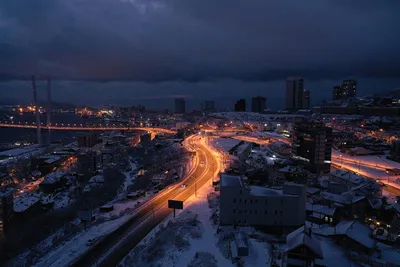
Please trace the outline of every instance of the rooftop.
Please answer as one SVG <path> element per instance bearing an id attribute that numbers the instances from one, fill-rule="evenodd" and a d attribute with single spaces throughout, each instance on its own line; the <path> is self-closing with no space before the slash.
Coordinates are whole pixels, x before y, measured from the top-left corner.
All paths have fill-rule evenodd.
<path id="1" fill-rule="evenodd" d="M 333 216 L 336 210 L 336 208 L 334 208 L 324 205 L 314 204 L 310 203 L 306 203 L 306 210 L 308 211 L 312 211 L 321 214 L 329 216 Z"/>
<path id="2" fill-rule="evenodd" d="M 246 237 L 244 233 L 243 232 L 239 232 L 235 234 L 235 238 L 236 246 L 239 248 L 247 248 L 248 246 L 247 238 Z"/>
<path id="3" fill-rule="evenodd" d="M 221 186 L 241 187 L 243 187 L 240 176 L 225 174 L 226 173 L 222 173 L 220 179 Z"/>
<path id="4" fill-rule="evenodd" d="M 342 170 L 335 170 L 337 171 L 331 172 L 332 177 L 333 176 L 339 178 L 343 180 L 348 181 L 354 184 L 359 184 L 365 181 L 365 179 L 361 176 L 354 174 L 354 173 Z"/>
<path id="5" fill-rule="evenodd" d="M 45 156 L 41 156 L 40 159 L 44 159 L 44 162 L 48 164 L 52 164 L 60 160 L 61 158 L 61 157 L 54 155 L 47 155 Z"/>
<path id="6" fill-rule="evenodd" d="M 95 175 L 97 176 L 93 176 L 89 181 L 89 183 L 104 183 L 104 177 L 101 175 Z"/>
<path id="7" fill-rule="evenodd" d="M 13 193 L 15 190 L 15 189 L 10 187 L 8 188 L 4 189 L 6 190 L 1 190 L 0 193 L 0 197 L 6 197 Z"/>
<path id="8" fill-rule="evenodd" d="M 45 179 L 40 183 L 43 184 L 53 184 L 58 182 L 67 174 L 64 172 L 54 172 L 49 174 L 45 177 Z"/>
<path id="9" fill-rule="evenodd" d="M 282 195 L 282 191 L 280 190 L 276 190 L 259 186 L 250 186 L 250 195 L 257 196 L 277 196 Z"/>
<path id="10" fill-rule="evenodd" d="M 39 202 L 40 198 L 39 195 L 33 194 L 31 195 L 30 195 L 18 198 L 14 200 L 14 211 L 17 212 L 24 212 L 28 209 L 35 204 Z"/>
<path id="11" fill-rule="evenodd" d="M 290 233 L 287 237 L 287 249 L 285 250 L 289 251 L 294 249 L 302 245 L 306 246 L 316 254 L 319 258 L 323 258 L 323 254 L 320 243 L 319 242 L 317 238 L 312 234 L 311 229 L 307 229 L 303 226 Z"/>
<path id="12" fill-rule="evenodd" d="M 21 156 L 28 153 L 32 152 L 40 148 L 39 147 L 38 145 L 30 145 L 32 146 L 27 146 L 23 148 L 17 148 L 0 152 L 0 157 L 16 157 Z"/>
<path id="13" fill-rule="evenodd" d="M 233 148 L 241 142 L 243 141 L 239 140 L 238 140 L 230 138 L 216 138 L 218 139 L 214 139 L 213 142 L 215 146 L 221 149 L 225 152 L 227 153 Z"/>
<path id="14" fill-rule="evenodd" d="M 371 238 L 372 230 L 367 226 L 355 220 L 353 221 L 343 221 L 336 225 L 334 235 L 345 235 L 352 239 L 358 243 L 368 248 L 374 248 L 376 244 L 375 240 Z"/>

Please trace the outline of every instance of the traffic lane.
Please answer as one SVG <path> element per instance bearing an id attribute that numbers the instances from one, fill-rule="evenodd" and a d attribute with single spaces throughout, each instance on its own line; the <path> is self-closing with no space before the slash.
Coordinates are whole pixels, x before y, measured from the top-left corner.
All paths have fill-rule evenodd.
<path id="1" fill-rule="evenodd" d="M 380 169 L 385 170 L 391 167 L 385 167 L 383 164 L 383 166 L 377 162 L 375 164 L 367 163 L 363 161 L 359 160 L 352 160 L 347 158 L 341 157 L 332 157 L 332 161 L 333 161 L 337 164 L 341 164 L 339 163 L 343 162 L 358 164 L 363 166 L 370 167 L 376 169 Z"/>
<path id="2" fill-rule="evenodd" d="M 135 211 L 136 215 L 130 219 L 124 224 L 119 228 L 102 239 L 96 246 L 89 250 L 73 263 L 73 266 L 87 266 L 96 261 L 100 257 L 106 253 L 113 245 L 118 243 L 120 237 L 131 231 L 140 223 L 152 213 L 166 204 L 168 199 L 174 199 L 175 195 L 179 193 L 180 185 L 184 182 L 193 184 L 197 176 L 202 174 L 202 170 L 199 170 L 197 166 L 194 176 L 189 177 L 182 182 L 170 188 L 168 192 L 157 196 L 149 201 L 149 203 Z M 198 156 L 200 159 L 205 160 L 206 154 L 200 150 Z"/>
<path id="3" fill-rule="evenodd" d="M 115 249 L 109 252 L 101 261 L 97 263 L 97 266 L 114 266 L 118 264 L 140 241 L 156 226 L 164 220 L 172 211 L 164 201 L 155 212 L 151 214 L 151 217 L 147 217 L 145 222 L 143 221 L 138 223 L 126 237 L 118 245 L 118 249 Z M 195 193 L 196 188 L 192 186 L 181 190 L 176 190 L 177 195 L 174 199 L 185 201 L 191 196 Z M 213 172 L 211 169 L 207 168 L 202 174 L 197 182 L 200 187 L 204 185 L 207 181 L 209 181 Z M 211 154 L 209 154 L 210 159 L 214 160 Z"/>

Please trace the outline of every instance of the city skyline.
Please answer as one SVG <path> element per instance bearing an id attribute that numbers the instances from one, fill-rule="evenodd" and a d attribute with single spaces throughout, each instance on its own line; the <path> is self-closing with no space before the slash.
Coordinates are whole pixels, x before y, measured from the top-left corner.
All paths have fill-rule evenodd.
<path id="1" fill-rule="evenodd" d="M 117 81 L 113 82 L 64 81 L 53 80 L 53 97 L 55 102 L 66 102 L 78 105 L 91 105 L 95 106 L 108 105 L 117 105 L 126 106 L 142 104 L 151 109 L 174 109 L 174 98 L 183 98 L 187 100 L 187 106 L 188 110 L 199 109 L 205 100 L 214 100 L 219 108 L 232 109 L 233 104 L 240 98 L 245 98 L 250 102 L 252 97 L 258 96 L 267 97 L 267 107 L 274 110 L 284 109 L 286 98 L 286 79 L 273 82 L 245 82 L 232 80 L 192 83 L 184 82 L 142 83 Z M 0 90 L 2 90 L 2 103 L 33 102 L 31 80 L 19 81 L 0 81 Z M 323 100 L 332 100 L 332 87 L 341 83 L 343 79 L 315 81 L 303 76 L 305 83 L 304 89 L 311 91 L 311 106 L 319 105 Z M 363 96 L 388 92 L 400 88 L 400 79 L 389 79 L 383 84 L 381 79 L 361 79 L 357 79 L 357 96 Z M 37 80 L 38 99 L 46 102 L 46 80 Z M 161 88 L 161 93 L 156 89 Z M 80 98 L 75 98 L 78 93 Z"/>

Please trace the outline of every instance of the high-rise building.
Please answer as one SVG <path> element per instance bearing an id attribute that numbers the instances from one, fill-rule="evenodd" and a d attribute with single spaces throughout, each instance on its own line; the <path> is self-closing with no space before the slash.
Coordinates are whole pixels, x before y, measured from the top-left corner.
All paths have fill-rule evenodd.
<path id="1" fill-rule="evenodd" d="M 342 82 L 343 96 L 343 97 L 348 98 L 355 97 L 356 95 L 356 86 L 357 84 L 355 80 L 351 79 L 347 80 L 345 80 Z"/>
<path id="2" fill-rule="evenodd" d="M 77 136 L 78 146 L 81 147 L 85 147 L 90 148 L 96 145 L 99 140 L 99 134 L 96 132 L 91 132 L 89 133 L 82 133 Z"/>
<path id="3" fill-rule="evenodd" d="M 302 106 L 301 108 L 304 109 L 310 109 L 310 91 L 306 90 L 304 90 L 302 94 L 303 94 L 302 97 L 303 97 Z"/>
<path id="4" fill-rule="evenodd" d="M 262 97 L 255 97 L 253 98 L 252 99 L 252 112 L 256 112 L 259 113 L 263 112 L 266 108 L 266 98 Z"/>
<path id="5" fill-rule="evenodd" d="M 304 100 L 303 99 L 304 86 L 304 82 L 303 78 L 297 77 L 288 77 L 286 81 L 286 109 L 289 110 L 295 110 L 302 109 Z"/>
<path id="6" fill-rule="evenodd" d="M 354 97 L 356 96 L 356 86 L 357 84 L 355 80 L 350 79 L 348 80 L 343 80 L 342 84 L 339 86 L 334 86 L 333 89 L 333 93 L 332 98 L 334 101 L 339 100 L 341 100 Z"/>
<path id="7" fill-rule="evenodd" d="M 245 112 L 246 110 L 246 103 L 245 99 L 238 99 L 240 100 L 236 101 L 234 108 L 234 111 L 239 112 Z"/>
<path id="8" fill-rule="evenodd" d="M 202 111 L 205 112 L 214 112 L 215 110 L 215 108 L 214 101 L 205 101 L 202 105 Z"/>
<path id="9" fill-rule="evenodd" d="M 96 152 L 94 151 L 90 151 L 79 154 L 77 157 L 77 164 L 78 174 L 88 177 L 92 175 L 96 172 L 97 168 L 97 166 L 100 162 Z"/>
<path id="10" fill-rule="evenodd" d="M 313 172 L 318 173 L 325 173 L 330 171 L 332 143 L 332 128 L 325 127 L 324 123 L 311 123 L 305 120 L 294 122 L 292 137 L 292 154 L 295 158 L 300 159 L 306 162 L 306 166 Z"/>
<path id="11" fill-rule="evenodd" d="M 337 100 L 341 100 L 343 97 L 343 90 L 342 86 L 335 86 L 334 85 L 333 90 L 332 100 L 336 101 Z"/>
<path id="12" fill-rule="evenodd" d="M 11 190 L 6 190 L 8 191 L 0 191 L 0 242 L 5 236 L 5 234 L 9 225 L 9 222 L 13 214 L 14 206 L 13 198 L 13 194 Z"/>
<path id="13" fill-rule="evenodd" d="M 186 111 L 186 103 L 184 99 L 182 98 L 177 98 L 179 99 L 175 99 L 175 113 L 178 114 L 184 114 Z"/>

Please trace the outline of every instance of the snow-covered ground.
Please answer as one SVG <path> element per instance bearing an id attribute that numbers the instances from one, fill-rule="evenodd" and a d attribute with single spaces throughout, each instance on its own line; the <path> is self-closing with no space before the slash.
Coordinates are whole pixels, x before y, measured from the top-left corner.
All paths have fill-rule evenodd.
<path id="1" fill-rule="evenodd" d="M 137 170 L 137 166 L 136 163 L 129 160 L 130 168 L 132 170 L 124 173 L 125 177 L 124 183 L 123 184 L 118 192 L 118 196 L 120 197 L 126 194 L 128 187 L 133 184 L 135 179 Z"/>
<path id="2" fill-rule="evenodd" d="M 364 156 L 351 156 L 347 154 L 343 153 L 340 152 L 334 149 L 332 149 L 332 161 L 333 161 L 338 164 L 343 161 L 343 162 L 347 161 L 360 162 L 360 165 L 364 165 L 368 167 L 375 168 L 385 169 L 392 168 L 400 168 L 400 163 L 396 162 L 386 159 L 386 155 L 380 156 L 373 155 L 369 156 L 370 155 Z M 343 160 L 340 160 L 342 156 Z"/>
<path id="3" fill-rule="evenodd" d="M 34 263 L 44 255 L 35 266 L 62 266 L 66 265 L 75 257 L 83 253 L 88 248 L 87 243 L 89 239 L 96 239 L 109 233 L 115 229 L 129 218 L 129 214 L 142 203 L 143 203 L 154 195 L 149 193 L 137 199 L 132 200 L 126 199 L 126 192 L 127 188 L 133 181 L 129 172 L 127 172 L 125 181 L 116 199 L 106 204 L 113 205 L 114 209 L 109 212 L 93 212 L 97 219 L 94 226 L 89 226 L 88 230 L 83 231 L 80 220 L 76 220 L 76 225 L 73 230 L 69 227 L 61 229 L 38 244 L 34 248 L 35 254 L 31 251 L 27 251 L 17 256 L 14 260 L 10 262 L 9 266 L 17 266 L 26 265 L 27 257 L 31 258 Z M 54 209 L 68 206 L 70 202 L 69 193 L 67 190 L 54 195 L 46 195 L 41 193 L 43 203 L 54 203 Z M 136 170 L 136 165 L 131 162 L 132 171 Z M 60 244 L 60 239 L 67 241 Z"/>
<path id="4" fill-rule="evenodd" d="M 72 261 L 77 257 L 85 252 L 89 246 L 88 243 L 89 240 L 96 240 L 117 228 L 130 218 L 128 216 L 124 216 L 115 220 L 111 220 L 90 228 L 86 231 L 82 232 L 64 244 L 62 244 L 42 258 L 33 266 L 42 267 L 52 267 L 69 266 Z"/>
<path id="5" fill-rule="evenodd" d="M 124 259 L 121 263 L 122 266 L 172 266 L 176 267 L 183 266 L 238 266 L 232 260 L 230 250 L 230 246 L 234 230 L 229 227 L 222 229 L 220 227 L 217 234 L 218 227 L 214 222 L 215 216 L 213 216 L 214 212 L 218 209 L 218 204 L 211 207 L 207 197 L 212 191 L 212 186 L 208 183 L 198 190 L 197 197 L 193 196 L 184 203 L 184 210 L 177 212 L 177 219 L 173 219 L 171 214 L 166 220 L 147 235 Z M 270 260 L 269 243 L 261 242 L 255 238 L 249 238 L 249 256 L 243 258 L 243 266 L 265 266 Z"/>

